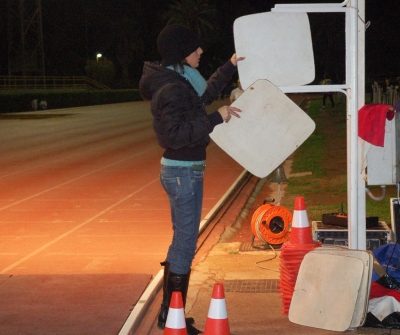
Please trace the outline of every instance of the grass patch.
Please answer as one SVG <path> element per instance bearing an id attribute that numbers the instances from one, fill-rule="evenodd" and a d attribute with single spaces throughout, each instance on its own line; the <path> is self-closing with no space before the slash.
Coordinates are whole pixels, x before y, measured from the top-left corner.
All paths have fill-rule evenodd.
<path id="1" fill-rule="evenodd" d="M 305 172 L 312 171 L 314 176 L 322 176 L 326 173 L 322 167 L 322 164 L 324 148 L 324 143 L 325 136 L 323 130 L 320 126 L 316 124 L 316 128 L 312 135 L 295 151 L 294 158 L 292 168 L 292 173 Z M 319 109 L 317 103 L 312 100 L 308 109 L 308 114 L 314 121 L 318 119 L 318 114 Z"/>

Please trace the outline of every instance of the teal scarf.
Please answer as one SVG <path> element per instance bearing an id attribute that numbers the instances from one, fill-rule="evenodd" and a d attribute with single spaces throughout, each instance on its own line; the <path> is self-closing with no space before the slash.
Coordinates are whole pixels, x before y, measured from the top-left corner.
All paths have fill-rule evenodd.
<path id="1" fill-rule="evenodd" d="M 207 86 L 207 82 L 197 70 L 187 65 L 184 65 L 184 71 L 182 72 L 179 67 L 178 67 L 176 71 L 181 75 L 187 79 L 195 89 L 199 96 L 202 96 L 206 90 Z M 174 70 L 174 66 L 167 66 L 168 69 Z"/>

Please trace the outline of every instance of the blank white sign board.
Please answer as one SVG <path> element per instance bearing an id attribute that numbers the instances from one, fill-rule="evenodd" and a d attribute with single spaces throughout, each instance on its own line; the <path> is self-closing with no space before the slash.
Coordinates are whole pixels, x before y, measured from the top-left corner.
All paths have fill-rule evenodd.
<path id="1" fill-rule="evenodd" d="M 243 89 L 247 89 L 251 84 L 260 79 L 267 79 L 276 86 L 292 86 L 308 84 L 314 80 L 315 76 L 315 69 L 310 26 L 307 13 L 281 13 L 265 12 L 241 17 L 235 20 L 234 25 L 234 35 L 235 49 L 237 56 L 245 56 L 245 60 L 238 62 L 238 68 L 239 76 Z"/>
<path id="2" fill-rule="evenodd" d="M 315 123 L 306 113 L 273 84 L 266 80 L 258 80 L 245 91 L 232 105 L 241 109 L 240 118 L 232 117 L 230 121 L 216 126 L 210 135 L 214 142 L 246 169 L 257 177 L 263 178 L 267 176 L 273 171 L 299 147 L 312 133 L 315 128 Z"/>
<path id="3" fill-rule="evenodd" d="M 335 255 L 342 255 L 346 257 L 358 258 L 363 262 L 364 266 L 364 271 L 359 293 L 352 321 L 350 325 L 351 328 L 356 328 L 363 325 L 365 321 L 368 311 L 368 303 L 369 299 L 371 282 L 373 266 L 373 257 L 371 253 L 367 251 L 359 250 L 352 250 L 344 247 L 336 246 L 325 246 L 314 249 L 312 252 L 315 253 L 321 253 Z"/>
<path id="4" fill-rule="evenodd" d="M 310 252 L 304 258 L 301 264 L 289 310 L 289 320 L 294 323 L 306 326 L 336 331 L 345 331 L 350 328 L 358 299 L 358 296 L 364 276 L 365 265 L 361 259 L 337 255 Z"/>

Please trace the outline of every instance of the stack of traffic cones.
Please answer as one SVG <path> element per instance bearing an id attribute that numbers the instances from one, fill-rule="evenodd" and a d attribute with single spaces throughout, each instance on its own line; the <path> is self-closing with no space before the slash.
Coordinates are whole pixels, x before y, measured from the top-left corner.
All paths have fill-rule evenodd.
<path id="1" fill-rule="evenodd" d="M 283 244 L 281 248 L 280 277 L 277 291 L 281 293 L 282 305 L 282 315 L 288 315 L 290 306 L 297 277 L 302 260 L 306 254 L 322 244 L 322 243 L 313 241 L 312 234 L 307 215 L 305 201 L 303 197 L 296 197 L 290 237 L 288 241 Z"/>
<path id="2" fill-rule="evenodd" d="M 172 293 L 169 310 L 168 309 L 168 314 L 164 330 L 164 335 L 187 335 L 187 331 L 186 326 L 184 310 L 182 296 L 181 292 L 176 291 Z"/>
<path id="3" fill-rule="evenodd" d="M 230 335 L 230 330 L 227 313 L 225 297 L 223 283 L 216 283 L 213 290 L 212 297 L 209 308 L 208 315 L 204 331 L 204 335 Z"/>

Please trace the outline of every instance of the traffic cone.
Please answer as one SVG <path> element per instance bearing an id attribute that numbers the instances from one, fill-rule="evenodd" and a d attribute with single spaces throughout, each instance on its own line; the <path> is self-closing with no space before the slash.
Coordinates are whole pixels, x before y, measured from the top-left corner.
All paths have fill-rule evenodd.
<path id="1" fill-rule="evenodd" d="M 295 200 L 294 210 L 292 224 L 291 232 L 289 240 L 291 244 L 313 244 L 312 232 L 310 227 L 304 198 L 299 196 Z"/>
<path id="2" fill-rule="evenodd" d="M 223 283 L 215 283 L 210 304 L 206 323 L 204 333 L 204 335 L 230 335 L 230 331 L 227 313 L 225 297 Z"/>
<path id="3" fill-rule="evenodd" d="M 182 296 L 181 292 L 175 290 L 172 294 L 170 305 L 166 322 L 163 335 L 187 335 L 187 331 L 186 326 L 184 310 Z"/>
<path id="4" fill-rule="evenodd" d="M 291 233 L 289 240 L 282 245 L 280 257 L 281 258 L 280 267 L 280 277 L 278 285 L 278 292 L 281 293 L 282 303 L 282 315 L 288 315 L 288 314 L 297 278 L 301 263 L 305 255 L 309 252 L 320 246 L 322 242 L 314 242 L 307 215 L 305 202 L 303 197 L 296 197 L 295 201 Z"/>

